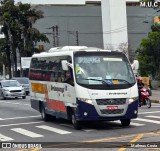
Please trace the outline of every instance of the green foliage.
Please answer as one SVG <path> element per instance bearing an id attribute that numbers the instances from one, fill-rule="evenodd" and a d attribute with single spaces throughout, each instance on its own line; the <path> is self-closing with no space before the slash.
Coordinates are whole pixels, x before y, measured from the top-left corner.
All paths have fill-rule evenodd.
<path id="1" fill-rule="evenodd" d="M 37 52 L 37 48 L 34 48 L 34 45 L 38 42 L 42 41 L 43 42 L 49 42 L 48 38 L 37 29 L 33 28 L 33 24 L 38 20 L 42 18 L 43 18 L 43 12 L 32 8 L 30 4 L 23 4 L 20 2 L 16 5 L 15 5 L 13 0 L 2 0 L 1 3 L 0 22 L 1 25 L 3 25 L 2 32 L 3 32 L 5 36 L 5 40 L 7 43 L 6 45 L 8 54 L 12 53 L 13 55 L 15 67 L 15 71 L 17 71 L 17 62 L 16 49 L 18 49 L 20 53 L 20 56 L 26 56 L 30 57 L 34 52 Z M 0 47 L 3 46 L 2 42 L 1 44 L 0 42 Z M 2 49 L 0 49 L 0 50 L 2 54 Z"/>
<path id="2" fill-rule="evenodd" d="M 148 74 L 152 74 L 155 79 L 160 79 L 160 32 L 150 32 L 147 38 L 142 40 L 140 45 L 137 51 L 138 55 L 138 59 L 140 64 L 140 74 L 143 76 L 148 76 Z"/>

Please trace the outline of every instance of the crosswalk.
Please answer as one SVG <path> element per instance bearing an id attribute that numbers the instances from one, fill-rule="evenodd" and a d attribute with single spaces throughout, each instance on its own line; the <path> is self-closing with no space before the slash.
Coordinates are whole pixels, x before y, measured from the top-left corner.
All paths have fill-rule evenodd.
<path id="1" fill-rule="evenodd" d="M 37 127 L 45 130 L 49 130 L 49 131 L 61 134 L 68 134 L 73 133 L 68 131 L 67 131 L 56 128 L 51 127 L 44 125 L 40 125 L 42 126 L 35 126 Z"/>
<path id="2" fill-rule="evenodd" d="M 26 130 L 22 128 L 13 128 L 15 129 L 11 129 L 11 130 L 21 134 L 24 135 L 28 136 L 32 138 L 43 137 L 43 135 L 38 134 L 31 131 Z"/>
<path id="3" fill-rule="evenodd" d="M 56 126 L 51 123 L 49 125 L 51 126 L 48 126 L 45 122 L 45 125 L 43 121 L 43 123 L 35 123 L 31 122 L 36 125 L 32 125 L 29 130 L 29 127 L 22 128 L 22 125 L 10 124 L 9 126 L 13 128 L 9 128 L 9 131 L 11 131 L 14 133 L 17 133 L 17 135 L 26 136 L 24 137 L 33 138 L 41 138 L 45 137 L 46 132 L 49 132 L 49 134 L 67 135 L 71 135 L 73 133 L 77 131 L 75 130 L 74 130 L 72 125 L 70 124 L 57 124 Z M 145 118 L 139 118 L 133 119 L 130 125 L 132 126 L 139 127 L 146 125 L 150 123 L 158 124 L 159 126 L 160 122 L 160 118 L 159 116 L 151 115 L 147 115 L 143 117 Z M 15 139 L 15 138 L 4 134 L 3 131 L 0 131 L 0 142 L 9 141 L 14 141 Z M 98 129 L 94 128 L 89 128 L 85 127 L 80 131 L 89 132 L 98 131 Z M 121 125 L 120 121 L 114 121 L 112 122 L 107 122 L 107 124 L 105 123 L 106 125 L 112 123 L 111 125 L 114 129 L 114 123 L 116 127 L 118 124 L 119 126 Z M 1 126 L 0 127 L 0 128 L 4 126 L 5 125 Z M 10 133 L 6 133 L 9 134 L 10 136 Z M 14 128 L 12 127 L 13 125 L 14 127 Z M 67 125 L 69 126 L 66 126 Z"/>

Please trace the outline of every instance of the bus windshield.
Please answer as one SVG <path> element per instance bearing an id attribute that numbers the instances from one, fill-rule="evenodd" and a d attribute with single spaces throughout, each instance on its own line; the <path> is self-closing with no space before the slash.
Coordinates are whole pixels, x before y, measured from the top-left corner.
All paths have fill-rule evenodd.
<path id="1" fill-rule="evenodd" d="M 76 82 L 81 85 L 90 86 L 95 85 L 93 86 L 99 85 L 100 86 L 104 85 L 112 87 L 113 86 L 117 85 L 121 86 L 125 86 L 129 87 L 135 84 L 135 78 L 130 65 L 125 55 L 121 53 L 95 52 L 86 52 L 84 53 L 76 53 L 74 58 L 75 62 L 75 72 Z"/>

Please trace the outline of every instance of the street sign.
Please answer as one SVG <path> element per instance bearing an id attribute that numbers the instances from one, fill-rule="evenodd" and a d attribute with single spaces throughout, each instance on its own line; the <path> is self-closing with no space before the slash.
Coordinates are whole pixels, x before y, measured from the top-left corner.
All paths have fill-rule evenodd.
<path id="1" fill-rule="evenodd" d="M 30 67 L 31 57 L 21 57 L 21 63 L 22 69 L 29 68 Z"/>

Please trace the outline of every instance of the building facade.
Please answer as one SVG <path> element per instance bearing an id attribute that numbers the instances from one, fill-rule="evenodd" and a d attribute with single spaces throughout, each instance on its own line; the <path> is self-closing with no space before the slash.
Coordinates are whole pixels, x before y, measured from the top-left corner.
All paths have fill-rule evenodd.
<path id="1" fill-rule="evenodd" d="M 136 50 L 142 38 L 145 38 L 150 30 L 151 23 L 152 23 L 155 10 L 151 8 L 142 8 L 138 5 L 134 4 L 140 0 L 127 0 L 127 7 L 126 4 L 126 0 L 78 0 L 45 0 L 47 1 L 39 0 L 21 0 L 21 3 L 31 3 L 33 7 L 44 12 L 44 18 L 37 21 L 34 26 L 39 29 L 42 33 L 46 34 L 50 41 L 50 44 L 39 43 L 36 47 L 44 47 L 46 51 L 52 47 L 58 46 L 71 45 L 84 45 L 93 47 L 97 47 L 110 49 L 114 49 L 118 48 L 121 43 L 128 43 L 132 50 Z M 14 0 L 17 4 L 20 0 Z M 144 21 L 148 21 L 148 24 L 144 23 Z"/>
<path id="2" fill-rule="evenodd" d="M 50 41 L 50 44 L 46 44 L 40 43 L 40 45 L 44 45 L 46 50 L 56 45 L 54 41 L 52 29 L 50 27 L 58 25 L 58 32 L 59 46 L 70 45 L 77 45 L 77 39 L 79 45 L 83 45 L 95 47 L 106 48 L 113 48 L 118 47 L 120 43 L 123 43 L 123 41 L 116 44 L 113 39 L 111 42 L 109 37 L 107 40 L 107 36 L 113 36 L 118 39 L 123 40 L 123 33 L 127 33 L 127 39 L 124 43 L 127 42 L 131 50 L 135 51 L 138 47 L 140 43 L 143 38 L 147 37 L 149 31 L 151 31 L 151 25 L 153 22 L 153 18 L 155 10 L 148 8 L 141 8 L 138 6 L 126 6 L 127 18 L 127 26 L 116 27 L 113 29 L 104 31 L 103 26 L 102 11 L 100 5 L 95 5 L 73 6 L 61 6 L 47 5 L 49 6 L 43 5 L 37 5 L 36 8 L 44 11 L 44 18 L 38 21 L 35 25 L 40 31 L 46 34 Z M 114 17 L 114 19 L 121 20 L 121 18 Z M 78 36 L 77 38 L 76 31 L 78 31 Z M 148 21 L 148 24 L 143 22 Z M 105 35 L 106 39 L 103 39 Z"/>

